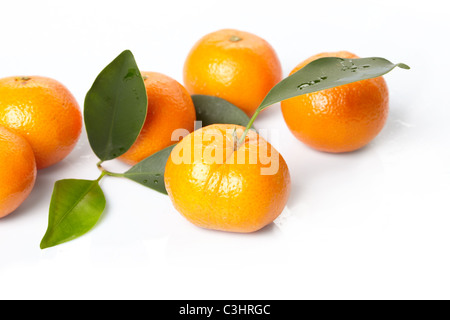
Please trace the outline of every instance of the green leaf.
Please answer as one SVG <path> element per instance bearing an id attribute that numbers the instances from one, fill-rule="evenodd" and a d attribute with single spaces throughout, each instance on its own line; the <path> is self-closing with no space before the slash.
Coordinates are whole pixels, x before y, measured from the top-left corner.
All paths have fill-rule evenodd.
<path id="1" fill-rule="evenodd" d="M 122 175 L 125 177 L 164 194 L 168 194 L 167 193 L 164 182 L 164 175 L 166 163 L 169 157 L 172 150 L 176 144 L 174 144 L 168 147 L 167 147 L 139 162 L 126 172 Z"/>
<path id="2" fill-rule="evenodd" d="M 88 232 L 97 222 L 105 208 L 106 202 L 104 195 L 97 181 L 85 180 L 68 179 L 56 181 L 50 204 L 48 226 L 47 230 L 40 244 L 41 249 L 51 247 L 74 239 Z"/>
<path id="3" fill-rule="evenodd" d="M 145 121 L 147 110 L 147 94 L 142 76 L 137 66 L 133 55 L 129 50 L 125 50 L 115 59 L 99 74 L 85 98 L 84 107 L 84 114 L 86 130 L 91 147 L 99 159 L 103 161 L 116 158 L 124 153 L 132 146 L 139 134 Z"/>
<path id="4" fill-rule="evenodd" d="M 293 74 L 284 79 L 271 89 L 258 108 L 259 111 L 275 103 L 300 95 L 314 92 L 366 79 L 374 78 L 386 74 L 396 67 L 407 69 L 410 67 L 402 63 L 394 64 L 383 58 L 372 57 L 372 58 L 347 59 L 335 57 L 325 57 L 313 61 L 308 64 Z"/>
<path id="5" fill-rule="evenodd" d="M 212 124 L 234 124 L 241 125 L 245 127 L 248 123 L 250 119 L 244 111 L 227 101 L 219 97 L 204 95 L 192 95 L 192 99 L 196 110 L 197 121 L 202 121 L 202 126 L 206 126 Z"/>

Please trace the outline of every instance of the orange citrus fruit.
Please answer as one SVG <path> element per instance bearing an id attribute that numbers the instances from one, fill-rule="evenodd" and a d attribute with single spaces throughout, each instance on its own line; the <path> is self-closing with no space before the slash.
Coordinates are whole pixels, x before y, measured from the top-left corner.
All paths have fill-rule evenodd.
<path id="1" fill-rule="evenodd" d="M 280 154 L 266 141 L 253 131 L 249 131 L 244 141 L 239 147 L 235 142 L 242 136 L 245 127 L 226 124 L 214 124 L 199 129 L 185 137 L 174 147 L 167 162 L 164 175 L 167 192 L 174 206 L 186 219 L 199 227 L 224 231 L 248 233 L 258 230 L 269 224 L 280 215 L 286 204 L 290 190 L 290 174 L 286 163 Z"/>
<path id="2" fill-rule="evenodd" d="M 13 130 L 27 139 L 33 149 L 36 160 L 37 168 L 41 169 L 52 165 L 62 160 L 72 151 L 78 140 L 82 129 L 82 114 L 76 100 L 66 87 L 57 81 L 49 78 L 37 76 L 29 77 L 11 77 L 0 79 L 0 124 Z"/>
<path id="3" fill-rule="evenodd" d="M 5 217 L 19 207 L 22 202 L 28 197 L 34 185 L 36 177 L 36 165 L 33 151 L 26 139 L 12 131 L 0 125 L 0 218 Z"/>
<path id="4" fill-rule="evenodd" d="M 191 94 L 201 94 L 221 97 L 240 108 L 251 116 L 272 87 L 282 79 L 282 68 L 278 57 L 272 46 L 265 40 L 251 33 L 230 29 L 224 29 L 206 35 L 199 40 L 190 51 L 185 61 L 183 73 L 185 86 Z"/>
<path id="5" fill-rule="evenodd" d="M 172 140 L 172 135 L 176 129 L 183 129 L 189 132 L 193 132 L 196 118 L 196 114 L 192 99 L 186 89 L 177 81 L 163 74 L 155 72 L 142 72 L 147 93 L 148 101 L 148 105 L 147 116 L 141 132 L 133 145 L 126 153 L 118 158 L 124 162 L 133 165 L 156 152 L 176 142 Z"/>
<path id="6" fill-rule="evenodd" d="M 348 84 L 324 90 L 295 97 L 281 102 L 281 108 L 286 124 L 294 135 L 308 146 L 321 151 L 336 153 L 354 151 L 368 144 L 384 127 L 388 114 L 388 87 L 383 77 L 378 77 Z M 338 52 L 322 53 L 312 57 L 301 63 L 292 70 L 291 75 L 310 62 L 322 57 L 359 58 L 354 54 L 344 51 Z"/>

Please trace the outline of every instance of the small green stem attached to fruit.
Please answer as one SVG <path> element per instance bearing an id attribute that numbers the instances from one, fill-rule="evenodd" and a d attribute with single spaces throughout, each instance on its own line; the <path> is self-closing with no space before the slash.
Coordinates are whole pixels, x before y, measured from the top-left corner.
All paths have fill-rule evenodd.
<path id="1" fill-rule="evenodd" d="M 26 85 L 29 80 L 31 80 L 31 77 L 25 76 L 19 76 L 21 77 L 16 77 L 15 80 L 16 82 L 20 82 L 21 85 Z"/>
<path id="2" fill-rule="evenodd" d="M 237 42 L 242 40 L 242 38 L 238 36 L 234 35 L 232 35 L 229 39 L 229 41 L 233 42 Z"/>

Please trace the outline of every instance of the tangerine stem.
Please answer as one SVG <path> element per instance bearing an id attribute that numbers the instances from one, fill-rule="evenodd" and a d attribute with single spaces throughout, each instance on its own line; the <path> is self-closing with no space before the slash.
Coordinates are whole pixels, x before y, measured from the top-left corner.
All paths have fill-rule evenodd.
<path id="1" fill-rule="evenodd" d="M 252 127 L 253 123 L 260 112 L 262 110 L 258 108 L 255 112 L 252 117 L 249 121 L 246 127 L 237 144 L 237 150 L 244 141 L 247 134 L 251 127 Z"/>
<path id="2" fill-rule="evenodd" d="M 232 42 L 237 42 L 242 40 L 242 38 L 238 36 L 234 35 L 233 35 L 228 39 Z"/>
<path id="3" fill-rule="evenodd" d="M 236 151 L 238 150 L 238 142 L 236 128 L 235 126 L 234 129 L 232 133 L 232 134 L 234 145 L 233 147 L 235 152 Z"/>
<path id="4" fill-rule="evenodd" d="M 20 76 L 22 77 L 18 77 L 17 76 L 16 81 L 26 81 L 31 80 L 31 77 L 25 76 Z"/>

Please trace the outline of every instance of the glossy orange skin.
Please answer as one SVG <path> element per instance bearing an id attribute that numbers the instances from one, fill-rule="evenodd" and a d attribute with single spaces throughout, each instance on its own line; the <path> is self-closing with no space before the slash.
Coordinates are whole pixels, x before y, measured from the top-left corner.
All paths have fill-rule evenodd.
<path id="1" fill-rule="evenodd" d="M 388 88 L 383 76 L 372 79 L 364 80 L 337 87 L 295 97 L 281 102 L 281 108 L 284 119 L 291 132 L 301 141 L 312 148 L 322 151 L 334 153 L 348 152 L 356 150 L 366 145 L 377 136 L 384 126 L 388 116 L 389 100 Z M 324 57 L 359 58 L 357 55 L 344 51 L 318 54 L 301 63 L 291 71 L 291 75 L 310 62 L 319 58 Z"/>
<path id="2" fill-rule="evenodd" d="M 155 72 L 142 72 L 147 93 L 148 101 L 147 116 L 141 132 L 133 146 L 125 153 L 118 158 L 128 164 L 133 165 L 146 158 L 156 152 L 175 143 L 172 139 L 173 131 L 179 129 L 184 129 L 190 132 L 194 130 L 196 114 L 192 99 L 186 89 L 177 81 L 163 74 Z"/>
<path id="3" fill-rule="evenodd" d="M 0 125 L 0 218 L 7 216 L 19 207 L 28 196 L 33 188 L 36 177 L 36 165 L 33 151 L 27 140 L 14 132 Z"/>
<path id="4" fill-rule="evenodd" d="M 272 46 L 262 38 L 250 33 L 232 29 L 224 29 L 206 35 L 197 42 L 190 51 L 185 61 L 183 73 L 185 86 L 191 94 L 201 94 L 221 97 L 235 105 L 251 116 L 272 87 L 282 79 L 282 68 L 278 57 Z"/>
<path id="5" fill-rule="evenodd" d="M 0 124 L 13 130 L 27 139 L 33 149 L 38 169 L 42 169 L 57 163 L 65 158 L 73 149 L 78 141 L 82 128 L 82 115 L 77 101 L 65 86 L 53 79 L 37 76 L 29 77 L 11 77 L 0 79 Z"/>
<path id="6" fill-rule="evenodd" d="M 282 156 L 268 143 L 254 132 L 249 132 L 244 142 L 240 147 L 238 152 L 234 151 L 234 142 L 232 133 L 235 127 L 238 139 L 243 133 L 244 127 L 234 125 L 218 124 L 204 127 L 195 131 L 181 141 L 173 150 L 167 162 L 165 172 L 165 183 L 168 194 L 175 208 L 188 220 L 199 227 L 223 231 L 247 233 L 256 231 L 271 223 L 283 210 L 289 197 L 291 181 L 288 168 Z M 255 161 L 251 161 L 251 153 L 257 149 L 267 153 L 270 161 L 278 159 L 278 169 L 270 174 L 262 174 L 261 168 L 268 167 L 268 162 L 262 163 L 259 158 Z M 176 160 L 181 151 L 192 150 L 191 155 L 187 157 L 191 161 L 180 162 Z M 223 161 L 213 161 L 211 154 L 217 155 L 220 151 L 224 153 L 217 157 L 223 156 Z M 239 161 L 239 153 L 245 156 L 245 161 Z"/>

